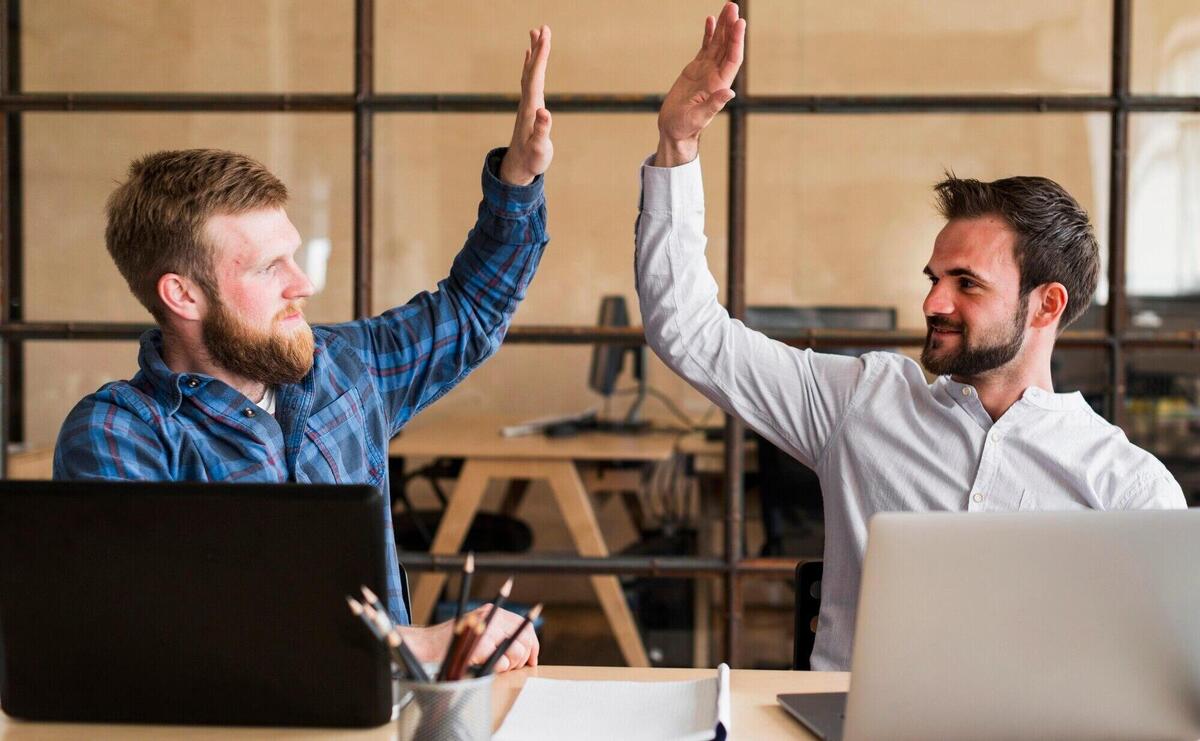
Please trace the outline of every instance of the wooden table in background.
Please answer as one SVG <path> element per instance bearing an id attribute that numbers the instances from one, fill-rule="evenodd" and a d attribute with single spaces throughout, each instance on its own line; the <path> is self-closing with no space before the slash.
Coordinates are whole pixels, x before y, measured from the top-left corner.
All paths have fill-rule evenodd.
<path id="1" fill-rule="evenodd" d="M 0 741 L 62 741 L 86 738 L 95 741 L 147 741 L 164 738 L 186 741 L 201 739 L 253 740 L 282 739 L 301 741 L 336 739 L 347 741 L 387 741 L 395 738 L 395 727 L 390 724 L 371 729 L 231 728 L 196 726 L 105 725 L 21 722 L 0 714 Z M 850 674 L 837 673 L 747 670 L 731 671 L 731 711 L 732 737 L 742 739 L 810 739 L 814 738 L 776 703 L 778 693 L 810 693 L 847 691 Z M 493 728 L 498 729 L 528 677 L 579 680 L 671 681 L 700 679 L 714 676 L 714 669 L 642 669 L 611 667 L 542 666 L 498 675 L 493 691 Z"/>
<path id="2" fill-rule="evenodd" d="M 674 452 L 676 435 L 659 433 L 628 435 L 591 432 L 563 438 L 548 438 L 540 434 L 505 439 L 499 433 L 500 426 L 516 422 L 490 419 L 454 420 L 428 420 L 417 418 L 390 444 L 389 455 L 410 458 L 460 458 L 465 460 L 429 552 L 442 555 L 458 553 L 471 523 L 480 506 L 490 480 L 542 480 L 548 484 L 579 554 L 597 558 L 609 555 L 592 503 L 576 465 L 579 461 L 650 462 L 668 460 Z M 590 580 L 627 664 L 636 667 L 649 667 L 647 654 L 616 575 L 593 575 Z M 412 594 L 411 617 L 415 623 L 428 623 L 447 576 L 438 572 L 419 576 Z"/>

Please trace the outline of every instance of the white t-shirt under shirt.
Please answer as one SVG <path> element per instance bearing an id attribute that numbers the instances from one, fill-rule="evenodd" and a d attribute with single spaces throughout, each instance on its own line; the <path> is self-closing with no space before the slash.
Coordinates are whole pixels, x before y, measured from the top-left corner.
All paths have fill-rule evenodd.
<path id="1" fill-rule="evenodd" d="M 821 610 L 811 665 L 815 670 L 848 670 L 869 517 L 880 511 L 1000 511 L 1019 510 L 1181 508 L 1187 506 L 1180 486 L 1156 458 L 1130 443 L 1122 431 L 1095 413 L 1078 392 L 1064 395 L 1032 387 L 996 421 L 992 420 L 972 387 L 943 376 L 929 384 L 916 361 L 896 353 L 872 352 L 857 359 L 797 349 L 773 340 L 730 318 L 718 301 L 718 287 L 705 261 L 704 196 L 698 160 L 673 168 L 642 167 L 642 203 L 637 228 L 636 280 L 647 341 L 665 363 L 721 408 L 740 417 L 771 442 L 817 472 L 822 486 L 826 532 Z"/>
<path id="2" fill-rule="evenodd" d="M 269 414 L 274 415 L 276 403 L 276 390 L 274 386 L 267 386 L 263 398 L 256 402 L 258 406 Z"/>

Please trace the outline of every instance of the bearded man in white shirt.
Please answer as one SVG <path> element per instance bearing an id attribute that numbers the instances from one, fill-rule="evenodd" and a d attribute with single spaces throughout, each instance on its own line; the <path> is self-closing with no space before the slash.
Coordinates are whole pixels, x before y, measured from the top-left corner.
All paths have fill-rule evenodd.
<path id="1" fill-rule="evenodd" d="M 659 115 L 660 147 L 642 167 L 642 201 L 637 227 L 636 283 L 648 342 L 661 359 L 707 397 L 819 474 L 824 495 L 826 546 L 821 610 L 811 665 L 817 670 L 848 670 L 868 519 L 879 511 L 1181 508 L 1187 506 L 1179 485 L 1162 464 L 1092 410 L 1079 393 L 1055 394 L 1049 365 L 1056 338 L 1090 303 L 1099 275 L 1098 246 L 1086 213 L 1064 189 L 1046 178 L 1018 177 L 987 183 L 950 177 L 935 187 L 946 223 L 923 270 L 931 283 L 923 308 L 929 330 L 920 362 L 938 378 L 929 384 L 917 363 L 899 354 L 876 352 L 853 358 L 800 350 L 772 340 L 731 318 L 717 300 L 718 289 L 705 261 L 704 204 L 698 155 L 700 132 L 734 95 L 730 87 L 741 64 L 746 23 L 729 2 L 717 18 L 706 18 L 703 46 L 669 91 Z"/>

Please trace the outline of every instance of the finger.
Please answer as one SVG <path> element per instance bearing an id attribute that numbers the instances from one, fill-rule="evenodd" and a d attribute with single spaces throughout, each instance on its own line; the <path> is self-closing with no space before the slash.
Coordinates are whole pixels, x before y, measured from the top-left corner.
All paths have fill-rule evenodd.
<path id="1" fill-rule="evenodd" d="M 540 642 L 535 634 L 534 634 L 528 661 L 528 665 L 533 666 L 537 666 L 540 652 Z"/>
<path id="2" fill-rule="evenodd" d="M 514 669 L 518 669 L 525 665 L 530 649 L 528 645 L 521 641 L 514 642 L 505 655 L 510 661 L 510 666 Z"/>
<path id="3" fill-rule="evenodd" d="M 722 110 L 728 102 L 734 98 L 735 94 L 733 90 L 727 88 L 713 92 L 705 102 L 705 107 L 712 117 Z"/>
<path id="4" fill-rule="evenodd" d="M 540 31 L 538 45 L 534 50 L 531 71 L 531 77 L 530 92 L 532 93 L 531 102 L 536 108 L 545 108 L 544 93 L 545 79 L 551 47 L 551 30 L 549 26 L 543 25 Z"/>
<path id="5" fill-rule="evenodd" d="M 498 659 L 493 668 L 494 673 L 502 673 L 508 670 L 511 664 L 506 654 L 499 659 Z"/>
<path id="6" fill-rule="evenodd" d="M 552 118 L 550 113 L 546 108 L 541 108 L 536 111 L 534 126 L 534 138 L 544 139 L 549 137 L 552 125 Z"/>
<path id="7" fill-rule="evenodd" d="M 745 19 L 738 19 L 730 30 L 729 42 L 726 46 L 719 73 L 722 79 L 727 84 L 731 84 L 738 71 L 743 60 L 746 23 Z"/>
<path id="8" fill-rule="evenodd" d="M 712 16 L 707 16 L 705 20 L 705 24 L 702 42 L 701 51 L 707 48 L 713 37 L 714 29 L 715 31 L 716 19 Z"/>

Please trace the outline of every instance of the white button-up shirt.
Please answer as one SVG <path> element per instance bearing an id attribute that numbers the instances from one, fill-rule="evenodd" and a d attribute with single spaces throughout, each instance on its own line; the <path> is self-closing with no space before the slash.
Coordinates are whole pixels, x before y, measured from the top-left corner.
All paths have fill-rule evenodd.
<path id="1" fill-rule="evenodd" d="M 914 360 L 894 353 L 874 352 L 855 358 L 804 351 L 770 339 L 730 318 L 718 300 L 718 287 L 705 262 L 704 203 L 699 160 L 674 168 L 652 168 L 650 159 L 642 169 L 642 204 L 637 226 L 637 288 L 648 343 L 665 363 L 721 408 L 744 419 L 750 427 L 819 474 L 824 498 L 825 544 L 821 610 L 811 666 L 819 670 L 848 670 L 868 519 L 877 512 L 947 510 L 971 512 L 1086 508 L 1093 509 L 1180 508 L 1187 506 L 1179 484 L 1157 459 L 1129 442 L 1122 431 L 1095 413 L 1078 393 L 1057 394 L 1032 387 L 997 420 L 992 421 L 973 388 L 943 376 L 930 384 Z"/>

